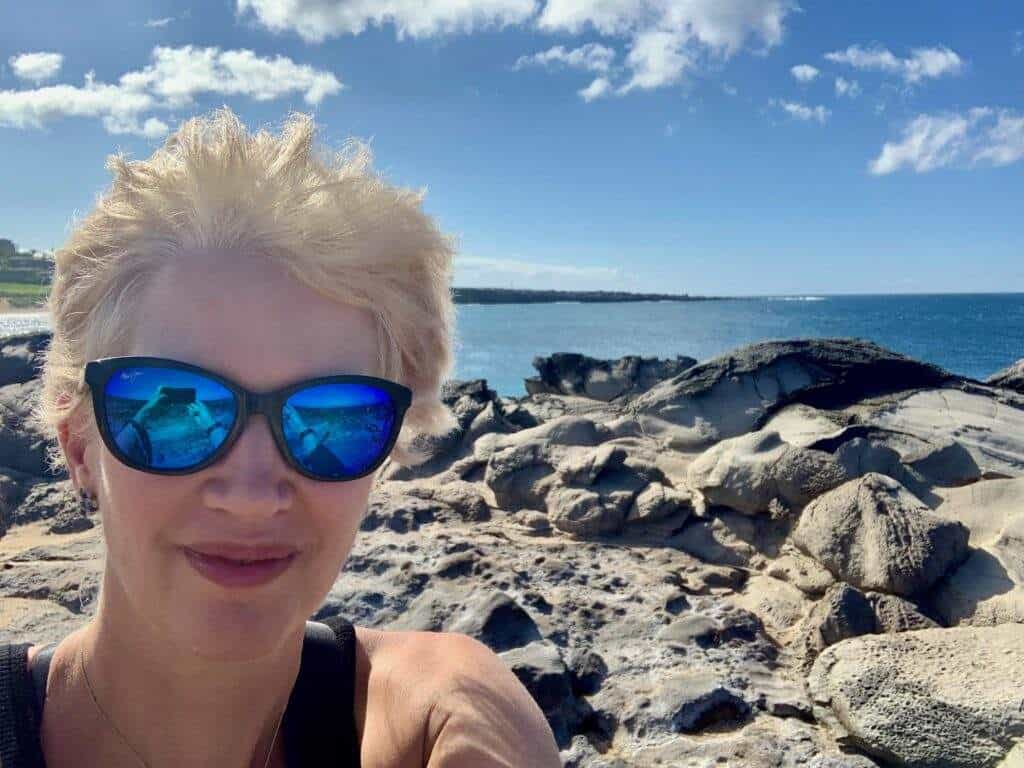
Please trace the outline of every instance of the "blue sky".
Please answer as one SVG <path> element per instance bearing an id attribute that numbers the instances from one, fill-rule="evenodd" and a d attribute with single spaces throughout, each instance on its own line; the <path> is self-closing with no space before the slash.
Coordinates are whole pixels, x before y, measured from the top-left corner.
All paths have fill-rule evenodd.
<path id="1" fill-rule="evenodd" d="M 84 214 L 109 182 L 104 158 L 119 147 L 135 158 L 147 157 L 182 120 L 226 103 L 252 128 L 276 128 L 291 109 L 315 113 L 326 144 L 338 148 L 348 135 L 370 141 L 378 168 L 395 184 L 428 189 L 424 208 L 460 240 L 454 285 L 630 290 L 721 295 L 992 291 L 1024 291 L 1024 4 L 1017 2 L 690 0 L 224 0 L 206 3 L 36 0 L 0 3 L 0 232 L 27 249 L 59 246 L 76 211 Z"/>

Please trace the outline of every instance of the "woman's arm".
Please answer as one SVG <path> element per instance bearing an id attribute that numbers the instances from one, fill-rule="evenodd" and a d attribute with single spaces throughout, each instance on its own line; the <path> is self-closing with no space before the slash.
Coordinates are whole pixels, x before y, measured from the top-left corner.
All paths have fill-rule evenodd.
<path id="1" fill-rule="evenodd" d="M 444 642 L 452 644 L 448 658 L 459 660 L 451 666 L 451 675 L 428 714 L 424 754 L 424 768 L 559 768 L 561 763 L 553 733 L 541 709 L 517 677 L 490 648 L 470 637 L 453 633 L 444 633 Z"/>

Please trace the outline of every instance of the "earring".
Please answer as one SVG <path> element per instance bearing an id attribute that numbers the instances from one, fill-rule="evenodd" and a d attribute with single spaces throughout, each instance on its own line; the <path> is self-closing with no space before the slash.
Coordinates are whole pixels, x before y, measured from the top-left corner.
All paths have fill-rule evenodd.
<path id="1" fill-rule="evenodd" d="M 98 501 L 93 497 L 92 497 L 86 489 L 82 488 L 79 491 L 79 502 L 82 513 L 87 516 L 96 512 L 99 506 Z"/>

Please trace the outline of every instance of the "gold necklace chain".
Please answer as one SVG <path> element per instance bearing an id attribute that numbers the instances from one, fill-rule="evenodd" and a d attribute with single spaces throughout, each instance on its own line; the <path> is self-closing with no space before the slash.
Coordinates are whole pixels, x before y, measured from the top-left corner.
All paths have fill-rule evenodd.
<path id="1" fill-rule="evenodd" d="M 80 644 L 78 648 L 78 658 L 80 667 L 92 700 L 97 709 L 125 745 L 131 750 L 142 765 L 146 768 L 150 768 L 148 763 L 130 743 L 99 703 L 90 681 L 85 667 L 83 649 L 84 645 Z M 275 730 L 267 755 L 264 768 L 268 767 L 285 712 L 283 710 Z"/>

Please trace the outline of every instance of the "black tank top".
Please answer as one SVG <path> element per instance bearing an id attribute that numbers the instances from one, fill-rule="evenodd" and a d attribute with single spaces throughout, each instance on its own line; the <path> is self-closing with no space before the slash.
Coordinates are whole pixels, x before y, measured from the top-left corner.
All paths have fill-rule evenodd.
<path id="1" fill-rule="evenodd" d="M 299 674 L 289 700 L 281 726 L 287 765 L 291 768 L 328 765 L 342 765 L 360 768 L 359 745 L 354 712 L 355 678 L 355 634 L 353 625 L 340 615 L 320 622 L 307 622 Z M 49 662 L 56 643 L 39 649 L 29 672 L 27 659 L 30 643 L 0 644 L 0 768 L 45 768 L 40 732 Z"/>

